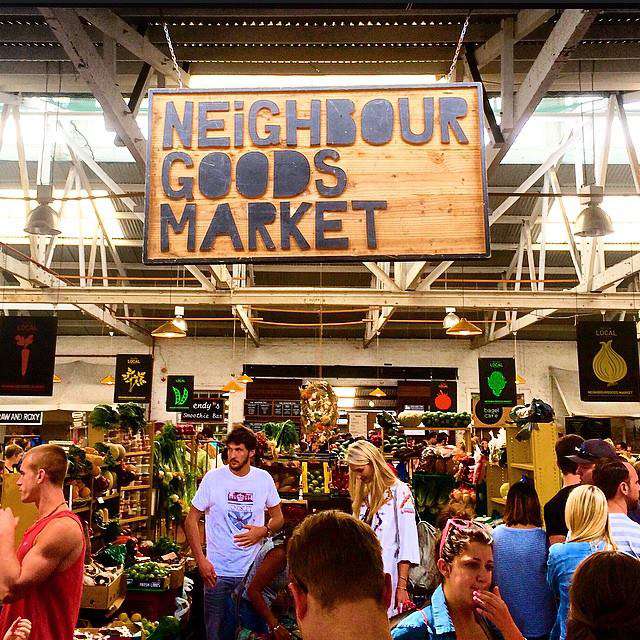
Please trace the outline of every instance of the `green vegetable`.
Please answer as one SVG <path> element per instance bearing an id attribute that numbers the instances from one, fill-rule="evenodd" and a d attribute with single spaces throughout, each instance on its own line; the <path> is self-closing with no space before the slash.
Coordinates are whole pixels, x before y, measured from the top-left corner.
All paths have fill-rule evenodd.
<path id="1" fill-rule="evenodd" d="M 121 544 L 122 545 L 108 545 L 98 552 L 95 557 L 95 560 L 106 567 L 116 567 L 124 565 L 126 554 L 126 546 Z"/>
<path id="2" fill-rule="evenodd" d="M 119 423 L 119 415 L 110 405 L 97 405 L 90 414 L 89 419 L 90 423 L 94 426 L 105 430 L 109 430 Z"/>
<path id="3" fill-rule="evenodd" d="M 160 537 L 154 544 L 152 548 L 152 556 L 162 556 L 166 555 L 170 553 L 174 553 L 178 554 L 180 551 L 180 546 L 173 541 L 167 537 Z"/>
<path id="4" fill-rule="evenodd" d="M 143 430 L 145 423 L 145 409 L 141 406 L 134 403 L 126 403 L 118 406 L 118 412 L 121 426 L 130 430 L 135 433 Z"/>
<path id="5" fill-rule="evenodd" d="M 161 511 L 168 530 L 171 520 L 179 520 L 193 497 L 197 488 L 195 474 L 191 473 L 187 452 L 184 442 L 179 439 L 177 430 L 173 424 L 167 422 L 161 431 L 154 439 L 154 465 L 158 474 Z M 170 497 L 175 494 L 179 497 L 179 502 L 174 502 Z"/>
<path id="6" fill-rule="evenodd" d="M 180 636 L 180 621 L 176 618 L 172 616 L 161 618 L 155 630 L 148 636 L 147 640 L 179 640 Z"/>
<path id="7" fill-rule="evenodd" d="M 282 422 L 269 422 L 264 425 L 264 432 L 268 439 L 275 442 L 278 451 L 288 452 L 299 443 L 299 435 L 297 427 L 293 421 L 289 420 Z"/>

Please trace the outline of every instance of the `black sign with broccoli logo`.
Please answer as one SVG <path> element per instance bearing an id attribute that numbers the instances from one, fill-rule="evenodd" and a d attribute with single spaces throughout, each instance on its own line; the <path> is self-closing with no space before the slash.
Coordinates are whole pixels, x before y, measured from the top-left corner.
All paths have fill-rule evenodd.
<path id="1" fill-rule="evenodd" d="M 515 362 L 514 358 L 479 358 L 478 362 L 479 372 L 479 380 L 480 400 L 486 408 L 495 407 L 512 407 L 516 405 L 516 383 Z"/>

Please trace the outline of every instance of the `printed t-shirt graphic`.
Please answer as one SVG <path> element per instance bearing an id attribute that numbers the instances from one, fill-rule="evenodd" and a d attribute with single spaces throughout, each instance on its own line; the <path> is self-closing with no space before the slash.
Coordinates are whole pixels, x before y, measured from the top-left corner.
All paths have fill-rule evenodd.
<path id="1" fill-rule="evenodd" d="M 254 496 L 253 492 L 248 492 L 230 491 L 227 495 L 227 516 L 232 526 L 238 533 L 243 531 L 246 526 L 250 524 L 253 515 L 254 501 Z"/>

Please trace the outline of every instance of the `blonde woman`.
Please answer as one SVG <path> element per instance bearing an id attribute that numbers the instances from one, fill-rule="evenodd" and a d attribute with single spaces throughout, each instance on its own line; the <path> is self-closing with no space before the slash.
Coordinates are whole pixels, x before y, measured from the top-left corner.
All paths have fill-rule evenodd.
<path id="1" fill-rule="evenodd" d="M 409 487 L 398 479 L 387 464 L 381 451 L 368 441 L 360 440 L 351 444 L 346 455 L 349 466 L 349 487 L 354 515 L 372 527 L 381 544 L 385 572 L 391 575 L 393 597 L 388 612 L 390 617 L 398 613 L 409 600 L 407 589 L 409 568 L 411 564 L 419 564 L 420 559 L 414 502 Z"/>
<path id="2" fill-rule="evenodd" d="M 551 634 L 552 639 L 565 640 L 569 605 L 569 591 L 574 572 L 583 559 L 599 551 L 615 549 L 609 530 L 607 501 L 603 491 L 592 485 L 581 485 L 572 491 L 567 501 L 565 515 L 568 533 L 566 542 L 552 545 L 549 551 L 547 574 L 547 582 L 558 603 L 558 611 L 556 621 Z"/>

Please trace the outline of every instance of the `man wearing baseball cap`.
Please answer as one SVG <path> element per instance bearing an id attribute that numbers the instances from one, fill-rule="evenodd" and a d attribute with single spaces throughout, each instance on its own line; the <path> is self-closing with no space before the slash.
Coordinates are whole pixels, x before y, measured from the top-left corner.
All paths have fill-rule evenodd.
<path id="1" fill-rule="evenodd" d="M 582 484 L 593 484 L 593 471 L 597 462 L 603 459 L 610 459 L 614 460 L 619 458 L 613 446 L 601 439 L 590 439 L 584 441 L 580 446 L 576 447 L 574 454 L 566 457 L 577 464 L 577 473 L 579 476 Z"/>

